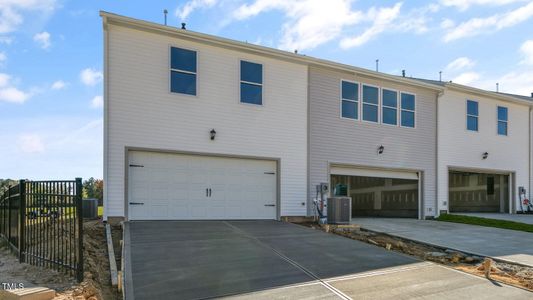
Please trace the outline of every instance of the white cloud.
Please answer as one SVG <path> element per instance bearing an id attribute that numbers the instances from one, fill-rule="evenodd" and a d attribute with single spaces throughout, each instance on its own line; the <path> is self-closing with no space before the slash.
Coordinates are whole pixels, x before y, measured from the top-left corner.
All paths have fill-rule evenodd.
<path id="1" fill-rule="evenodd" d="M 31 154 L 44 152 L 45 148 L 45 146 L 43 140 L 40 135 L 32 134 L 26 134 L 28 135 L 23 135 L 19 137 L 18 141 L 18 145 L 19 149 L 21 152 Z"/>
<path id="2" fill-rule="evenodd" d="M 476 63 L 472 60 L 467 57 L 459 57 L 448 64 L 445 68 L 446 71 L 460 71 L 460 70 L 472 68 Z"/>
<path id="3" fill-rule="evenodd" d="M 233 14 L 233 18 L 237 20 L 244 20 L 262 13 L 274 10 L 282 11 L 286 20 L 282 27 L 282 36 L 279 44 L 279 48 L 292 51 L 296 49 L 300 50 L 311 49 L 324 43 L 339 37 L 345 27 L 349 25 L 353 25 L 363 21 L 364 14 L 359 11 L 355 11 L 351 9 L 351 0 L 332 0 L 328 1 L 318 0 L 303 0 L 295 1 L 273 0 L 257 0 L 250 4 L 245 4 L 239 7 Z"/>
<path id="4" fill-rule="evenodd" d="M 441 0 L 440 3 L 444 6 L 448 6 L 455 7 L 460 10 L 463 11 L 474 5 L 481 5 L 500 6 L 513 3 L 516 2 L 522 2 L 525 0 Z"/>
<path id="5" fill-rule="evenodd" d="M 38 14 L 37 17 L 45 17 L 55 10 L 57 2 L 56 0 L 0 0 L 0 34 L 10 33 L 18 29 L 19 26 L 23 23 L 24 19 L 23 14 L 27 12 L 33 12 Z"/>
<path id="6" fill-rule="evenodd" d="M 0 102 L 4 101 L 5 102 L 21 104 L 30 98 L 32 94 L 20 90 L 12 85 L 11 78 L 13 78 L 9 75 L 4 73 L 0 73 Z"/>
<path id="7" fill-rule="evenodd" d="M 102 108 L 104 104 L 102 96 L 95 96 L 91 101 L 91 107 L 94 108 Z"/>
<path id="8" fill-rule="evenodd" d="M 462 23 L 457 26 L 450 29 L 444 37 L 444 41 L 448 42 L 459 39 L 474 36 L 485 33 L 491 33 L 506 28 L 514 26 L 527 20 L 533 16 L 533 2 L 530 2 L 529 4 L 508 12 L 500 14 L 496 14 L 485 18 L 474 18 Z"/>
<path id="9" fill-rule="evenodd" d="M 186 19 L 194 10 L 205 8 L 209 8 L 217 4 L 218 0 L 193 0 L 189 1 L 184 5 L 176 9 L 175 15 L 182 20 Z"/>
<path id="10" fill-rule="evenodd" d="M 520 50 L 524 58 L 522 62 L 522 63 L 527 64 L 533 65 L 533 40 L 527 40 L 521 45 Z"/>
<path id="11" fill-rule="evenodd" d="M 446 18 L 441 21 L 440 26 L 443 29 L 447 29 L 451 28 L 455 26 L 455 22 L 453 20 Z"/>
<path id="12" fill-rule="evenodd" d="M 452 79 L 452 82 L 455 83 L 466 85 L 469 85 L 475 82 L 480 78 L 480 74 L 475 72 L 466 72 L 459 75 Z"/>
<path id="13" fill-rule="evenodd" d="M 47 49 L 51 46 L 50 35 L 48 32 L 44 31 L 45 32 L 38 33 L 33 36 L 33 40 L 37 43 L 39 44 L 42 49 Z"/>
<path id="14" fill-rule="evenodd" d="M 348 48 L 360 46 L 387 29 L 394 20 L 398 18 L 402 4 L 403 3 L 396 3 L 393 7 L 381 8 L 379 9 L 371 8 L 367 14 L 368 18 L 372 19 L 373 23 L 371 27 L 366 30 L 361 34 L 355 37 L 347 38 L 342 39 L 340 43 L 341 48 L 347 49 Z"/>
<path id="15" fill-rule="evenodd" d="M 103 76 L 102 72 L 91 68 L 87 68 L 83 70 L 82 70 L 80 74 L 80 79 L 82 83 L 89 86 L 93 86 L 101 82 L 103 78 Z"/>
<path id="16" fill-rule="evenodd" d="M 65 88 L 67 84 L 67 83 L 61 80 L 59 80 L 55 81 L 51 86 L 51 89 L 54 90 L 60 90 Z"/>

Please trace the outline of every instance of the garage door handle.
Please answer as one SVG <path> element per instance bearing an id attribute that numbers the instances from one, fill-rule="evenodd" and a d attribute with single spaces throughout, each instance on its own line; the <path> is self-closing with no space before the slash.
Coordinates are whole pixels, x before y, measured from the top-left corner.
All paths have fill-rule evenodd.
<path id="1" fill-rule="evenodd" d="M 144 205 L 144 203 L 138 202 L 129 202 L 130 205 Z"/>
<path id="2" fill-rule="evenodd" d="M 141 168 L 145 166 L 142 165 L 132 164 L 128 165 L 131 167 L 141 167 Z"/>
<path id="3" fill-rule="evenodd" d="M 270 207 L 274 207 L 277 205 L 273 204 L 266 204 L 264 206 Z"/>

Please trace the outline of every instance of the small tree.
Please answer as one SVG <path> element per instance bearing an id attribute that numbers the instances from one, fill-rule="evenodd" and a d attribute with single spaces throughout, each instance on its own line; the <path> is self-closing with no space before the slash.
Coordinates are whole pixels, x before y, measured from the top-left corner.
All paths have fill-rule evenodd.
<path id="1" fill-rule="evenodd" d="M 83 197 L 86 198 L 93 198 L 98 199 L 98 205 L 102 206 L 103 200 L 103 180 L 91 177 L 90 179 L 84 181 L 83 186 Z"/>

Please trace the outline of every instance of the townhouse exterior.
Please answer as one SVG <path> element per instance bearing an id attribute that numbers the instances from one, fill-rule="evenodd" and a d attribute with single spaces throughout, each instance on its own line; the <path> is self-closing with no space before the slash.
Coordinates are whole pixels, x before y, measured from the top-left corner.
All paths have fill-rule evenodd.
<path id="1" fill-rule="evenodd" d="M 474 210 L 486 203 L 493 204 L 498 193 L 498 211 L 516 212 L 518 187 L 531 185 L 531 102 L 528 98 L 457 87 L 452 84 L 399 77 L 269 48 L 258 46 L 102 12 L 104 27 L 104 179 L 105 219 L 119 218 L 130 220 L 235 219 L 278 219 L 284 216 L 309 216 L 314 214 L 313 200 L 316 196 L 316 185 L 327 183 L 331 194 L 352 196 L 353 215 L 428 218 L 458 207 Z M 449 199 L 449 179 L 456 172 L 485 174 L 476 188 L 462 188 Z M 450 207 L 449 203 L 468 198 L 472 190 L 481 191 L 480 185 L 493 194 L 472 205 Z M 466 130 L 474 117 L 466 107 L 473 101 L 477 102 L 478 132 Z M 505 136 L 493 134 L 504 120 L 509 133 Z M 506 120 L 497 117 L 499 106 L 507 109 Z M 481 157 L 484 152 L 489 152 L 487 159 Z"/>

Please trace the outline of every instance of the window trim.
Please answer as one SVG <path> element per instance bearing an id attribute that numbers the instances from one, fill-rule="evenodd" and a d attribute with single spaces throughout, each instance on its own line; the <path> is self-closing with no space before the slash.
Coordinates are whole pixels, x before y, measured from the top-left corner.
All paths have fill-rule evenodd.
<path id="1" fill-rule="evenodd" d="M 416 129 L 418 125 L 417 114 L 417 94 L 415 93 L 410 92 L 402 90 L 399 93 L 398 97 L 399 99 L 399 104 L 398 102 L 399 107 L 398 111 L 399 117 L 398 119 L 399 127 L 404 128 Z M 401 96 L 403 94 L 408 94 L 413 96 L 414 98 L 414 110 L 406 109 L 402 109 Z M 414 125 L 413 127 L 409 126 L 404 126 L 402 125 L 401 114 L 402 111 L 413 112 L 414 116 Z"/>
<path id="2" fill-rule="evenodd" d="M 497 136 L 501 136 L 505 137 L 509 136 L 509 108 L 505 106 L 499 105 L 497 105 L 496 114 L 496 121 L 497 119 L 496 126 L 496 132 Z M 507 120 L 500 120 L 499 118 L 499 114 L 498 112 L 499 108 L 505 108 L 507 111 Z M 505 135 L 499 133 L 499 123 L 501 122 L 505 122 L 506 124 L 506 133 Z"/>
<path id="3" fill-rule="evenodd" d="M 256 61 L 250 59 L 242 58 L 238 58 L 238 90 L 238 103 L 248 106 L 257 107 L 263 107 L 265 104 L 265 63 Z M 241 62 L 245 62 L 262 65 L 261 66 L 262 83 L 260 84 L 253 82 L 245 81 L 241 79 Z M 243 102 L 241 98 L 241 83 L 258 86 L 262 87 L 261 88 L 261 104 L 257 104 L 253 103 Z"/>
<path id="4" fill-rule="evenodd" d="M 361 116 L 361 121 L 366 123 L 373 124 L 382 124 L 381 119 L 381 108 L 380 110 L 381 102 L 381 87 L 375 85 L 362 83 L 361 86 L 361 102 L 360 106 Z M 368 103 L 365 104 L 375 106 L 377 107 L 377 121 L 373 122 L 375 121 L 364 120 L 364 105 L 365 105 L 363 97 L 364 97 L 363 90 L 364 90 L 364 86 L 366 86 L 373 87 L 378 89 L 378 104 Z"/>
<path id="5" fill-rule="evenodd" d="M 380 123 L 386 126 L 396 127 L 400 127 L 400 105 L 401 107 L 400 99 L 401 101 L 400 96 L 401 92 L 399 90 L 390 88 L 386 88 L 382 87 L 381 89 L 380 87 L 380 99 L 381 99 L 380 103 L 381 111 L 380 115 L 381 121 Z M 384 105 L 383 96 L 383 92 L 384 90 L 396 92 L 396 102 L 397 106 L 396 108 Z M 388 108 L 395 109 L 396 111 L 396 124 L 392 124 L 386 123 L 383 122 L 383 108 Z M 416 107 L 416 100 L 415 102 L 415 109 Z M 415 121 L 415 127 L 416 125 L 416 119 Z M 412 127 L 407 127 L 410 128 Z"/>
<path id="6" fill-rule="evenodd" d="M 361 116 L 361 111 L 360 107 L 361 103 L 361 85 L 359 82 L 351 80 L 343 79 L 341 77 L 339 84 L 339 100 L 340 98 L 339 105 L 339 115 L 341 119 L 349 120 L 354 121 L 360 121 L 361 119 L 360 114 Z M 350 99 L 344 99 L 342 95 L 342 83 L 344 82 L 353 83 L 357 85 L 358 86 L 357 93 L 357 99 L 359 100 L 355 101 Z M 343 117 L 342 110 L 342 102 L 345 101 L 356 102 L 357 112 L 357 117 L 355 118 L 351 118 Z"/>
<path id="7" fill-rule="evenodd" d="M 466 114 L 465 121 L 466 121 L 465 123 L 466 131 L 469 132 L 479 132 L 480 130 L 479 121 L 479 101 L 468 99 L 466 99 L 465 104 L 465 116 Z M 468 103 L 469 101 L 477 103 L 477 107 L 478 113 L 477 115 L 474 115 L 468 114 Z M 477 121 L 477 130 L 470 130 L 468 127 L 468 117 L 475 117 Z"/>
<path id="8" fill-rule="evenodd" d="M 190 97 L 199 97 L 200 90 L 198 89 L 199 85 L 199 60 L 200 54 L 198 49 L 187 47 L 180 46 L 173 44 L 169 44 L 168 47 L 168 86 L 167 90 L 170 95 L 178 95 Z M 171 64 L 172 54 L 172 48 L 176 48 L 196 52 L 196 73 L 188 71 L 176 69 L 173 69 Z M 192 74 L 196 75 L 196 79 L 195 86 L 196 93 L 194 95 L 183 93 L 176 92 L 172 92 L 172 75 L 171 77 L 173 71 L 182 73 L 187 74 Z"/>

